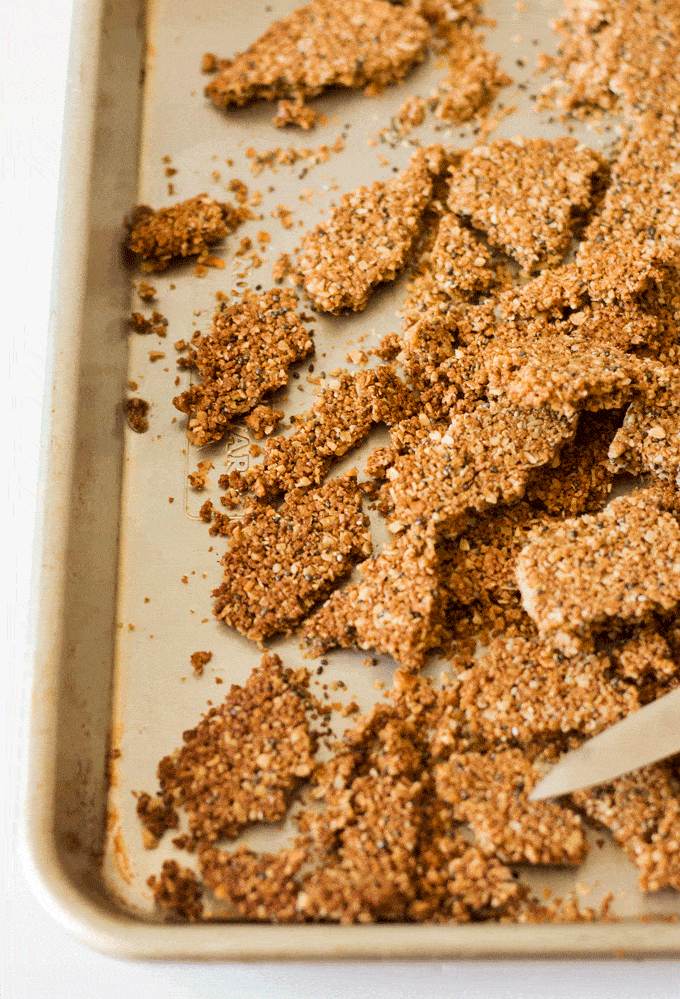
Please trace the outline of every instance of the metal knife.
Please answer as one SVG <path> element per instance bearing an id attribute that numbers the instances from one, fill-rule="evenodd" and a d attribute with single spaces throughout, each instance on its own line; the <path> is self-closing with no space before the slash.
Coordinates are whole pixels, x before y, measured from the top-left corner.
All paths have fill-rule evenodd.
<path id="1" fill-rule="evenodd" d="M 528 796 L 531 801 L 542 800 L 610 781 L 614 778 L 674 754 L 680 751 L 680 688 L 634 712 L 574 750 L 567 753 L 536 786 Z"/>

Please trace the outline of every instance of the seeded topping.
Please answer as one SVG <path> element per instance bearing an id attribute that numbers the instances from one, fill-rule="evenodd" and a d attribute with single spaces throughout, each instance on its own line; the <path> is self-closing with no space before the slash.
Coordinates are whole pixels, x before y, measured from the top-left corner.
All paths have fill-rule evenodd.
<path id="1" fill-rule="evenodd" d="M 543 139 L 497 140 L 488 146 L 477 146 L 465 155 L 459 167 L 453 167 L 448 203 L 453 212 L 471 221 L 476 228 L 483 230 L 490 242 L 517 260 L 526 272 L 559 263 L 568 246 L 575 226 L 592 204 L 594 182 L 603 168 L 603 159 L 593 151 L 581 146 L 573 139 L 566 137 L 549 142 Z"/>
<path id="2" fill-rule="evenodd" d="M 352 472 L 312 492 L 292 491 L 279 509 L 254 502 L 246 505 L 243 518 L 229 522 L 228 529 L 231 543 L 221 562 L 224 568 L 223 583 L 213 594 L 216 599 L 214 611 L 216 617 L 258 643 L 277 634 L 290 634 L 315 605 L 325 598 L 337 582 L 349 574 L 352 563 L 371 553 L 371 540 L 367 519 L 362 511 L 361 496 L 356 480 L 356 472 Z"/>
<path id="3" fill-rule="evenodd" d="M 431 197 L 433 177 L 443 169 L 444 161 L 442 146 L 434 146 L 418 151 L 414 156 L 409 167 L 392 180 L 374 182 L 371 188 L 361 187 L 343 196 L 327 221 L 305 235 L 298 263 L 304 289 L 316 308 L 322 311 L 337 313 L 345 309 L 360 311 L 365 308 L 372 289 L 378 284 L 393 280 L 402 269 L 421 228 L 421 219 Z"/>
<path id="4" fill-rule="evenodd" d="M 473 830 L 480 849 L 488 856 L 494 855 L 505 863 L 528 862 L 534 864 L 580 864 L 586 858 L 587 846 L 580 818 L 568 809 L 551 802 L 528 802 L 528 794 L 541 778 L 541 774 L 519 749 L 507 749 L 485 755 L 473 752 L 451 755 L 446 762 L 437 765 L 435 777 L 437 794 L 451 805 L 455 820 L 468 822 Z"/>
<path id="5" fill-rule="evenodd" d="M 600 513 L 536 528 L 517 560 L 517 577 L 524 607 L 536 623 L 541 635 L 547 637 L 560 649 L 570 652 L 591 647 L 594 629 L 612 619 L 635 622 L 649 618 L 653 613 L 671 611 L 680 602 L 680 527 L 674 517 L 660 509 L 651 490 L 642 491 L 614 500 Z"/>
<path id="6" fill-rule="evenodd" d="M 219 202 L 201 193 L 193 198 L 170 207 L 155 210 L 146 205 L 137 206 L 132 217 L 127 244 L 130 250 L 142 257 L 142 271 L 163 271 L 176 259 L 192 256 L 206 256 L 208 247 L 218 242 L 234 230 L 241 220 L 239 213 L 232 205 Z"/>
<path id="7" fill-rule="evenodd" d="M 296 311 L 297 297 L 291 290 L 274 289 L 262 295 L 247 293 L 241 302 L 230 303 L 225 297 L 219 301 L 210 334 L 195 333 L 186 356 L 177 361 L 180 367 L 198 369 L 202 381 L 183 392 L 173 400 L 175 407 L 188 415 L 187 436 L 193 444 L 202 445 L 221 439 L 236 418 L 254 409 L 263 397 L 288 383 L 290 365 L 310 354 L 313 349 L 312 341 Z"/>
<path id="8" fill-rule="evenodd" d="M 342 5 L 329 0 L 314 0 L 275 23 L 246 51 L 220 64 L 218 75 L 206 86 L 206 95 L 219 107 L 241 106 L 256 100 L 290 99 L 300 104 L 331 86 L 365 87 L 376 93 L 385 86 L 403 78 L 412 66 L 423 59 L 430 40 L 430 31 L 425 20 L 411 9 L 396 7 L 382 0 L 343 0 Z"/>

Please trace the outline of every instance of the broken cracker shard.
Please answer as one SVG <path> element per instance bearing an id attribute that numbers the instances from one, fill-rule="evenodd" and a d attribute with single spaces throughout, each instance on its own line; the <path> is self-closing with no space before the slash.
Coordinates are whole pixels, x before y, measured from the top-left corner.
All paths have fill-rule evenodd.
<path id="1" fill-rule="evenodd" d="M 412 9 L 396 7 L 382 0 L 343 0 L 342 4 L 329 0 L 315 0 L 307 6 L 301 7 L 272 25 L 247 51 L 221 63 L 218 73 L 205 89 L 206 95 L 220 108 L 245 105 L 257 100 L 281 100 L 280 118 L 275 124 L 298 124 L 307 129 L 314 122 L 314 112 L 304 105 L 305 100 L 315 97 L 329 87 L 370 88 L 374 92 L 403 78 L 412 66 L 423 59 L 430 41 L 430 30 L 425 20 Z"/>

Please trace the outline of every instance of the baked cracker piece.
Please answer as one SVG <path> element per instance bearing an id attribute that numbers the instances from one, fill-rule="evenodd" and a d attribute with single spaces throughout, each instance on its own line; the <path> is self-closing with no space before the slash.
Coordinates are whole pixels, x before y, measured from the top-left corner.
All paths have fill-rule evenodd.
<path id="1" fill-rule="evenodd" d="M 264 396 L 289 383 L 289 366 L 313 352 L 313 343 L 296 310 L 298 299 L 292 290 L 276 288 L 260 295 L 248 291 L 241 301 L 230 304 L 227 298 L 220 299 L 209 334 L 194 334 L 187 356 L 177 361 L 180 366 L 198 369 L 202 380 L 172 400 L 176 408 L 189 416 L 187 434 L 190 441 L 199 446 L 221 439 L 236 418 L 253 410 Z"/>
<path id="2" fill-rule="evenodd" d="M 499 139 L 487 146 L 476 146 L 464 156 L 460 167 L 453 167 L 448 203 L 450 209 L 483 231 L 491 243 L 515 259 L 526 273 L 559 263 L 567 249 L 576 226 L 593 203 L 594 191 L 605 165 L 601 155 L 579 144 L 571 136 L 550 140 L 518 138 L 511 140 Z"/>
<path id="3" fill-rule="evenodd" d="M 306 622 L 302 633 L 310 655 L 317 656 L 334 647 L 370 649 L 389 654 L 406 669 L 417 670 L 423 666 L 428 653 L 443 643 L 448 633 L 445 621 L 445 593 L 440 582 L 440 561 L 433 531 L 416 525 L 395 540 L 378 555 L 358 566 L 363 580 L 337 592 Z"/>
<path id="4" fill-rule="evenodd" d="M 343 0 L 342 5 L 329 0 L 314 0 L 309 5 L 301 7 L 274 23 L 244 52 L 222 63 L 218 73 L 205 89 L 206 94 L 219 108 L 242 106 L 256 100 L 290 99 L 304 111 L 304 100 L 315 97 L 328 87 L 340 86 L 352 88 L 367 87 L 374 94 L 385 86 L 403 78 L 411 67 L 424 59 L 430 40 L 430 30 L 425 20 L 412 9 L 396 7 L 382 0 Z M 284 116 L 284 120 L 295 121 L 295 117 Z"/>
<path id="5" fill-rule="evenodd" d="M 362 510 L 361 495 L 354 470 L 318 489 L 307 493 L 293 490 L 279 509 L 253 501 L 246 505 L 243 517 L 229 524 L 230 546 L 220 562 L 224 568 L 223 583 L 213 594 L 216 599 L 214 612 L 217 617 L 252 640 L 259 643 L 278 634 L 290 634 L 316 604 L 324 600 L 338 581 L 349 574 L 353 562 L 371 554 L 371 538 L 367 520 Z"/>
<path id="6" fill-rule="evenodd" d="M 224 702 L 219 707 L 211 707 L 196 727 L 183 733 L 183 746 L 159 762 L 158 775 L 164 799 L 187 812 L 189 832 L 194 842 L 205 845 L 223 839 L 235 839 L 246 826 L 259 822 L 277 822 L 284 818 L 288 804 L 299 784 L 313 772 L 316 737 L 310 728 L 307 713 L 311 706 L 307 688 L 310 674 L 283 668 L 279 657 L 266 655 L 243 686 L 233 684 Z"/>
<path id="7" fill-rule="evenodd" d="M 333 463 L 364 440 L 374 423 L 385 422 L 388 426 L 411 415 L 417 407 L 411 392 L 390 367 L 381 366 L 374 369 L 342 374 L 336 379 L 330 379 L 315 401 L 310 414 L 288 437 L 276 437 L 268 441 L 262 462 L 248 470 L 245 477 L 249 487 L 257 496 L 271 498 L 295 488 L 303 490 L 321 483 Z"/>
<path id="8" fill-rule="evenodd" d="M 239 213 L 232 205 L 219 202 L 203 193 L 178 204 L 157 210 L 145 205 L 136 206 L 129 225 L 128 248 L 142 257 L 142 270 L 147 272 L 164 270 L 179 258 L 206 255 L 208 247 L 218 242 L 234 230 L 241 220 Z"/>
<path id="9" fill-rule="evenodd" d="M 540 504 L 548 515 L 563 517 L 571 517 L 600 509 L 604 505 L 611 490 L 615 471 L 608 459 L 609 447 L 615 436 L 621 412 L 614 410 L 605 410 L 595 412 L 583 412 L 580 416 L 576 435 L 574 440 L 565 445 L 551 463 L 542 467 L 532 479 L 527 488 L 526 497 L 529 501 Z"/>
<path id="10" fill-rule="evenodd" d="M 477 295 L 490 291 L 499 281 L 499 268 L 494 263 L 492 253 L 478 235 L 461 225 L 456 215 L 451 213 L 445 215 L 440 221 L 432 248 L 424 257 L 409 282 L 407 295 L 402 306 L 403 312 L 408 315 L 415 311 L 421 311 L 424 304 L 428 307 L 436 307 L 438 316 L 444 314 L 451 303 L 464 302 Z"/>
<path id="11" fill-rule="evenodd" d="M 493 640 L 488 652 L 459 676 L 459 713 L 453 712 L 442 723 L 448 731 L 438 733 L 438 742 L 456 737 L 456 730 L 489 747 L 505 743 L 527 744 L 545 740 L 560 740 L 567 736 L 592 736 L 640 707 L 637 690 L 610 673 L 613 661 L 606 655 L 580 654 L 567 659 L 545 643 L 521 638 Z"/>
<path id="12" fill-rule="evenodd" d="M 665 481 L 673 483 L 680 489 L 680 382 L 652 401 L 636 400 L 628 407 L 621 427 L 614 438 L 609 449 L 609 459 L 617 470 L 625 470 L 636 476 L 646 471 Z"/>
<path id="13" fill-rule="evenodd" d="M 680 601 L 680 526 L 673 516 L 661 510 L 652 489 L 645 489 L 612 501 L 602 512 L 536 528 L 517 560 L 517 579 L 524 607 L 537 624 L 540 635 L 565 652 L 572 653 L 592 647 L 594 629 L 613 621 L 636 623 L 650 618 L 654 613 L 671 611 Z"/>
<path id="14" fill-rule="evenodd" d="M 453 530 L 462 516 L 471 511 L 480 511 L 501 501 L 508 503 L 520 498 L 534 469 L 550 462 L 561 446 L 572 437 L 576 427 L 575 419 L 563 416 L 545 407 L 533 410 L 517 406 L 482 402 L 473 411 L 453 417 L 446 432 L 433 431 L 428 439 L 417 446 L 413 453 L 402 456 L 387 473 L 388 483 L 382 488 L 393 512 L 389 528 L 396 531 L 423 518 L 447 530 Z"/>
<path id="15" fill-rule="evenodd" d="M 591 819 L 609 829 L 630 860 L 640 868 L 639 884 L 642 891 L 651 892 L 667 887 L 680 888 L 680 785 L 677 778 L 677 760 L 657 763 L 616 779 L 612 782 L 570 795 L 570 800 Z"/>
<path id="16" fill-rule="evenodd" d="M 621 101 L 627 115 L 637 118 L 649 108 L 677 108 L 680 95 L 677 80 L 677 68 L 680 57 L 680 12 L 674 0 L 656 0 L 649 2 L 634 0 L 565 0 L 567 15 L 554 23 L 561 36 L 560 55 L 557 63 L 561 81 L 568 83 L 568 90 L 560 94 L 560 105 L 568 109 L 599 107 L 606 110 L 618 110 Z"/>
<path id="17" fill-rule="evenodd" d="M 662 284 L 670 278 L 675 280 L 680 262 L 680 214 L 677 209 L 680 192 L 680 174 L 677 170 L 680 142 L 675 121 L 668 124 L 653 116 L 649 129 L 637 129 L 624 148 L 612 171 L 611 181 L 600 210 L 586 230 L 576 256 L 576 264 L 587 285 L 591 299 L 601 301 L 630 301 L 652 286 Z"/>
<path id="18" fill-rule="evenodd" d="M 232 851 L 225 851 L 213 846 L 201 849 L 199 856 L 199 866 L 206 885 L 218 899 L 233 904 L 244 919 L 259 921 L 292 922 L 298 921 L 296 904 L 300 886 L 297 876 L 306 857 L 305 851 L 299 847 L 284 849 L 275 854 L 267 853 L 258 854 L 243 845 Z"/>
<path id="19" fill-rule="evenodd" d="M 481 638 L 503 634 L 509 636 L 519 628 L 535 635 L 535 627 L 521 607 L 520 596 L 515 577 L 515 560 L 520 550 L 524 547 L 529 531 L 547 519 L 544 513 L 527 503 L 521 501 L 512 505 L 493 508 L 471 517 L 455 539 L 441 542 L 442 562 L 442 579 L 454 606 L 471 610 Z"/>
<path id="20" fill-rule="evenodd" d="M 586 858 L 587 846 L 580 817 L 566 807 L 550 802 L 528 802 L 528 794 L 543 776 L 519 749 L 509 748 L 483 755 L 476 752 L 454 753 L 444 762 L 437 765 L 435 772 L 435 785 L 438 796 L 451 805 L 455 821 L 468 822 L 474 833 L 477 844 L 486 856 L 494 855 L 504 863 L 559 864 L 578 865 Z"/>
<path id="21" fill-rule="evenodd" d="M 433 179 L 445 166 L 445 157 L 441 146 L 432 146 L 416 151 L 407 168 L 389 181 L 375 181 L 370 189 L 362 186 L 343 196 L 326 221 L 304 236 L 298 263 L 304 289 L 316 308 L 325 312 L 338 313 L 346 309 L 361 311 L 366 307 L 370 293 L 376 285 L 393 280 L 404 266 L 421 229 L 421 220 L 432 194 Z"/>

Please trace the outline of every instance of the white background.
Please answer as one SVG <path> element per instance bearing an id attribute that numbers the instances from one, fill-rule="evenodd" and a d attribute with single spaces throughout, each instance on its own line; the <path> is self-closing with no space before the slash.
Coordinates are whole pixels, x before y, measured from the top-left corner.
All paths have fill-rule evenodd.
<path id="1" fill-rule="evenodd" d="M 2 373 L 7 382 L 2 393 L 4 435 L 7 484 L 3 494 L 9 563 L 1 575 L 6 591 L 8 643 L 1 683 L 7 723 L 2 787 L 7 789 L 0 883 L 0 917 L 3 923 L 3 949 L 0 985 L 1 999 L 130 999 L 150 995 L 165 999 L 193 997 L 200 999 L 337 999 L 351 997 L 491 999 L 516 996 L 522 999 L 623 999 L 680 997 L 680 961 L 610 962 L 470 962 L 274 965 L 131 963 L 95 954 L 70 937 L 32 898 L 18 858 L 21 769 L 24 755 L 30 667 L 27 631 L 30 585 L 30 542 L 33 531 L 49 301 L 49 290 L 72 0 L 1 0 L 0 94 L 2 123 L 0 150 L 2 154 L 0 252 L 2 287 L 0 326 L 7 363 Z"/>

